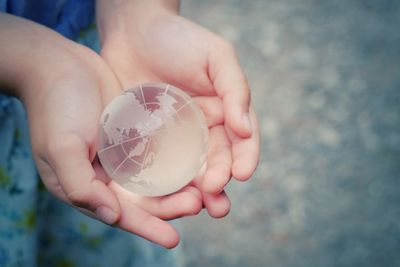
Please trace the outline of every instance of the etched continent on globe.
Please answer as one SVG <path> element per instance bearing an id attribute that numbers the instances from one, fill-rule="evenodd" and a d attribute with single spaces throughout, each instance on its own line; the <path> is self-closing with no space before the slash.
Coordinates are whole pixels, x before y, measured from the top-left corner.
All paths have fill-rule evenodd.
<path id="1" fill-rule="evenodd" d="M 208 129 L 203 113 L 191 97 L 179 89 L 170 85 L 158 83 L 156 84 L 144 84 L 138 87 L 126 91 L 112 100 L 104 110 L 100 119 L 98 153 L 99 160 L 109 176 L 121 186 L 134 193 L 147 196 L 159 196 L 172 193 L 180 189 L 189 183 L 201 169 L 205 162 L 207 153 Z"/>

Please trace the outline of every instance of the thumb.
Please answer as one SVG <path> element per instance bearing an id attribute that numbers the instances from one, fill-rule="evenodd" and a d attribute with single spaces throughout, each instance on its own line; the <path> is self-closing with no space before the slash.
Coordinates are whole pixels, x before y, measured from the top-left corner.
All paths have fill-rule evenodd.
<path id="1" fill-rule="evenodd" d="M 113 224 L 117 222 L 120 216 L 120 206 L 116 196 L 108 187 L 104 182 L 96 178 L 95 172 L 89 159 L 89 149 L 87 143 L 76 135 L 71 135 L 61 141 L 54 142 L 49 149 L 49 157 L 50 163 L 54 170 L 58 178 L 60 184 L 68 200 L 72 205 L 89 210 L 95 214 L 95 217 L 107 224 Z"/>
<path id="2" fill-rule="evenodd" d="M 236 135 L 242 138 L 247 138 L 251 136 L 252 132 L 252 128 L 249 115 L 250 92 L 246 77 L 240 66 L 235 50 L 229 43 L 223 42 L 223 45 L 219 47 L 219 49 L 210 55 L 209 69 L 211 78 L 215 89 L 217 93 L 222 99 L 225 118 L 225 122 L 233 131 Z"/>

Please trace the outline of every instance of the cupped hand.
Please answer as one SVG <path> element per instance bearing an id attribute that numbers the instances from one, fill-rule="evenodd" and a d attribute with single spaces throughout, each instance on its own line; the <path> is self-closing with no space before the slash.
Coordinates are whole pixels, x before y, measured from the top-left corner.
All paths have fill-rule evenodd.
<path id="1" fill-rule="evenodd" d="M 109 2 L 103 1 L 103 6 L 99 6 L 97 17 L 102 45 L 101 55 L 115 73 L 122 87 L 127 90 L 140 83 L 157 81 L 169 83 L 183 89 L 195 99 L 202 109 L 207 119 L 209 128 L 209 145 L 207 169 L 203 175 L 195 179 L 194 183 L 202 192 L 204 204 L 212 217 L 223 217 L 229 212 L 230 202 L 224 191 L 225 186 L 233 175 L 238 181 L 244 181 L 251 177 L 257 165 L 259 157 L 259 140 L 258 123 L 250 102 L 250 91 L 244 74 L 240 66 L 233 47 L 222 38 L 178 15 L 171 9 L 151 1 L 128 1 L 118 6 L 107 6 Z"/>
<path id="2" fill-rule="evenodd" d="M 105 104 L 115 95 L 120 93 L 120 87 L 113 73 L 99 56 L 87 48 L 74 43 L 43 27 L 20 19 L 16 19 L 26 34 L 30 31 L 34 33 L 29 39 L 31 43 L 37 43 L 33 56 L 25 58 L 23 78 L 17 91 L 28 112 L 33 153 L 39 172 L 46 187 L 56 196 L 67 203 L 78 208 L 86 214 L 102 221 L 138 235 L 166 247 L 175 247 L 179 241 L 179 234 L 166 220 L 198 213 L 201 209 L 202 201 L 200 192 L 194 187 L 188 187 L 173 195 L 156 198 L 140 197 L 127 192 L 117 184 L 110 180 L 97 160 L 96 151 L 99 118 Z"/>

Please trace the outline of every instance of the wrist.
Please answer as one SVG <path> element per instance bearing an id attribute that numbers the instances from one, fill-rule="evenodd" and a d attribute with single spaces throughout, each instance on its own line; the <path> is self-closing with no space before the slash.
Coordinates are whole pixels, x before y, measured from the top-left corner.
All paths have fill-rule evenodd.
<path id="1" fill-rule="evenodd" d="M 0 87 L 1 91 L 14 95 L 18 95 L 18 91 L 22 86 L 22 82 L 25 78 L 27 74 L 26 70 L 28 65 L 30 65 L 30 61 L 33 61 L 33 57 L 28 57 L 28 51 L 36 47 L 35 42 L 30 36 L 31 34 L 29 22 L 11 15 L 0 13 L 0 29 L 2 33 L 2 37 L 0 40 Z M 34 38 L 37 35 L 33 35 Z"/>
<path id="2" fill-rule="evenodd" d="M 28 20 L 10 15 L 6 14 L 0 14 L 0 27 L 2 34 L 0 41 L 0 89 L 5 92 L 16 96 L 23 101 L 25 105 L 30 105 L 52 88 L 49 85 L 61 77 L 69 74 L 85 61 L 80 45 L 75 44 L 54 31 Z"/>
<path id="3" fill-rule="evenodd" d="M 108 40 L 112 40 L 116 36 L 122 36 L 127 32 L 125 27 L 141 27 L 138 25 L 157 16 L 172 15 L 177 15 L 179 12 L 179 0 L 145 0 L 147 1 L 139 0 L 96 0 L 96 20 L 101 42 L 103 44 Z"/>
<path id="4" fill-rule="evenodd" d="M 7 14 L 0 14 L 0 25 L 2 36 L 0 43 L 0 81 L 2 88 L 6 88 L 6 92 L 21 97 L 24 93 L 32 80 L 40 80 L 40 76 L 44 73 L 50 59 L 54 57 L 54 53 L 60 45 L 52 38 L 52 34 L 57 35 L 44 27 L 30 21 Z"/>

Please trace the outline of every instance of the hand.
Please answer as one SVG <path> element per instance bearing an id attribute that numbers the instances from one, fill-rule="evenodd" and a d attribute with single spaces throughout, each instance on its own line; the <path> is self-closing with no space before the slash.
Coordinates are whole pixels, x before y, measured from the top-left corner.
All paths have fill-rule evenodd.
<path id="1" fill-rule="evenodd" d="M 157 198 L 148 198 L 136 196 L 126 191 L 107 176 L 96 158 L 96 148 L 99 116 L 105 104 L 113 97 L 112 93 L 119 94 L 119 85 L 113 73 L 99 56 L 87 48 L 69 41 L 56 33 L 34 23 L 8 15 L 0 14 L 0 24 L 5 38 L 0 41 L 0 49 L 11 49 L 15 53 L 0 53 L 1 62 L 8 62 L 9 77 L 15 77 L 15 82 L 10 78 L 7 84 L 17 86 L 16 93 L 22 100 L 28 112 L 33 153 L 39 172 L 46 187 L 57 197 L 88 215 L 138 235 L 166 247 L 175 247 L 179 241 L 179 236 L 175 229 L 164 220 L 198 213 L 201 209 L 201 194 L 196 188 L 190 187 L 173 195 Z"/>
<path id="2" fill-rule="evenodd" d="M 176 10 L 168 3 L 173 1 L 122 1 L 118 4 L 99 0 L 97 18 L 102 44 L 101 55 L 114 72 L 123 88 L 127 89 L 144 82 L 162 81 L 179 87 L 193 96 L 205 113 L 209 127 L 210 146 L 208 154 L 207 169 L 203 177 L 197 179 L 193 182 L 202 192 L 204 203 L 210 215 L 214 217 L 223 217 L 229 212 L 230 202 L 223 190 L 232 175 L 239 181 L 246 181 L 255 170 L 259 156 L 259 136 L 256 116 L 250 104 L 250 95 L 248 85 L 232 46 L 216 35 L 176 14 Z"/>

